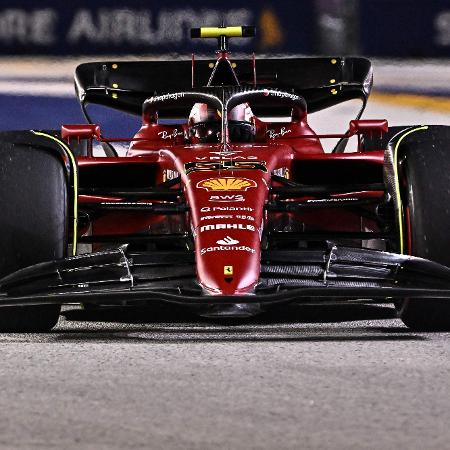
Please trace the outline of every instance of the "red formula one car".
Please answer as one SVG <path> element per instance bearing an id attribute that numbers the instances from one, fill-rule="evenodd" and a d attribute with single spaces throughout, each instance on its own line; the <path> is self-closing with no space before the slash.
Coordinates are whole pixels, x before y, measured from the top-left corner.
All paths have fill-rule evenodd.
<path id="1" fill-rule="evenodd" d="M 161 300 L 185 305 L 208 317 L 245 317 L 269 310 L 272 305 L 293 302 L 319 305 L 327 303 L 358 302 L 394 303 L 402 320 L 414 330 L 450 329 L 450 227 L 449 184 L 450 129 L 442 126 L 388 127 L 386 120 L 359 120 L 372 87 L 372 64 L 364 58 L 229 59 L 228 38 L 255 34 L 253 27 L 194 28 L 193 37 L 218 37 L 219 47 L 215 64 L 208 60 L 86 63 L 78 66 L 75 76 L 76 92 L 89 123 L 86 105 L 94 103 L 142 116 L 142 125 L 133 138 L 104 138 L 97 124 L 65 125 L 61 131 L 4 132 L 0 136 L 1 231 L 0 276 L 0 331 L 46 331 L 55 325 L 62 304 L 134 306 Z M 363 108 L 341 135 L 317 135 L 308 124 L 308 114 L 351 99 L 361 99 Z M 331 137 L 340 139 L 331 154 L 323 152 L 323 141 Z M 117 144 L 125 140 L 129 145 L 125 156 L 117 156 Z M 107 157 L 93 157 L 93 148 L 101 144 Z M 351 135 L 358 138 L 352 148 L 346 148 Z"/>

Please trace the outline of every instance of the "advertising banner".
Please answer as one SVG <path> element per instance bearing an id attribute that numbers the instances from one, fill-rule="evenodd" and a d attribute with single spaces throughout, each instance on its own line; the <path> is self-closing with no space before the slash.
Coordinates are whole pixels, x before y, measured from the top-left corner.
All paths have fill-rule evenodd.
<path id="1" fill-rule="evenodd" d="M 53 0 L 37 2 L 33 0 L 2 0 L 0 7 L 0 54 L 18 55 L 29 54 L 77 55 L 90 54 L 154 54 L 185 53 L 193 50 L 209 52 L 217 45 L 215 39 L 192 43 L 190 37 L 190 27 L 230 25 L 257 25 L 258 35 L 251 39 L 234 39 L 232 47 L 239 51 L 310 53 L 314 46 L 314 0 L 261 1 L 257 0 L 217 2 L 201 0 L 183 2 L 171 0 L 162 1 L 142 0 L 81 0 L 70 3 Z"/>

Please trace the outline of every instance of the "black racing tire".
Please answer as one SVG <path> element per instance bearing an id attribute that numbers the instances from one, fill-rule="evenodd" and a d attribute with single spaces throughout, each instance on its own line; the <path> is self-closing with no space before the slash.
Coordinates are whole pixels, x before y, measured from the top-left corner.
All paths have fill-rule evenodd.
<path id="1" fill-rule="evenodd" d="M 0 278 L 23 268 L 40 262 L 62 258 L 67 254 L 68 224 L 68 193 L 66 175 L 61 158 L 54 150 L 27 144 L 15 144 L 7 141 L 8 137 L 5 132 L 0 138 Z M 61 309 L 60 305 L 36 305 L 38 306 L 0 307 L 0 332 L 47 332 L 56 325 Z"/>
<path id="2" fill-rule="evenodd" d="M 406 233 L 411 245 L 410 251 L 412 255 L 422 257 L 450 267 L 450 131 L 450 127 L 438 126 L 431 126 L 426 130 L 420 130 L 409 134 L 399 148 L 399 154 L 401 162 L 399 172 Z M 396 305 L 399 316 L 408 327 L 417 331 L 450 331 L 450 301 L 443 299 L 404 299 Z"/>

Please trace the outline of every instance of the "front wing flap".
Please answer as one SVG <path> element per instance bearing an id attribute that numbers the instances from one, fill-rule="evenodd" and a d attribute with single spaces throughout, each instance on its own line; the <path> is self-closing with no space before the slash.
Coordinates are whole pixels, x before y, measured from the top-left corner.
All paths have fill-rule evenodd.
<path id="1" fill-rule="evenodd" d="M 308 305 L 323 302 L 362 301 L 391 302 L 395 299 L 406 298 L 450 298 L 450 268 L 425 259 L 373 250 L 331 246 L 320 250 L 280 250 L 263 252 L 261 256 L 261 268 L 260 281 L 252 294 L 236 296 L 206 295 L 196 281 L 194 253 L 190 252 L 168 252 L 132 253 L 124 246 L 117 249 L 89 254 L 39 264 L 22 269 L 0 280 L 0 306 L 77 303 L 81 302 L 120 305 L 151 302 L 157 300 L 183 304 L 278 303 L 297 301 Z"/>

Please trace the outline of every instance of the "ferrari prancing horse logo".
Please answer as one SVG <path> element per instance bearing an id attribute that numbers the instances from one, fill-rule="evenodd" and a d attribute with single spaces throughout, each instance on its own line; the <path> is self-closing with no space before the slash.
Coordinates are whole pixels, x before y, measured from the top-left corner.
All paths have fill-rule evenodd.
<path id="1" fill-rule="evenodd" d="M 208 191 L 247 191 L 248 189 L 256 187 L 256 182 L 250 179 L 245 178 L 225 177 L 218 178 L 212 178 L 201 181 L 197 183 L 197 188 L 203 188 Z"/>

